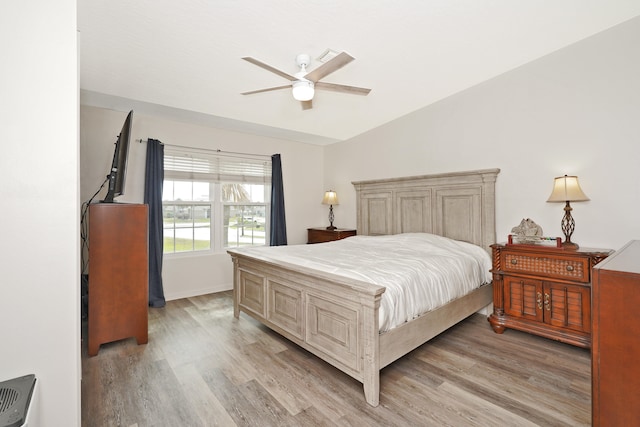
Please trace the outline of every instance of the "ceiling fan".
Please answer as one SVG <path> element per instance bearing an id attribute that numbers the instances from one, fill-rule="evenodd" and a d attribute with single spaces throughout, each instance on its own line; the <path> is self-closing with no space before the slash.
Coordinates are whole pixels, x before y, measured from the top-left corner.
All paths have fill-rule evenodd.
<path id="1" fill-rule="evenodd" d="M 251 57 L 243 57 L 242 59 L 276 74 L 289 80 L 292 83 L 285 85 L 241 93 L 247 95 L 270 91 L 292 88 L 292 92 L 294 99 L 301 101 L 302 110 L 312 109 L 312 100 L 316 89 L 328 90 L 360 95 L 367 95 L 372 89 L 323 82 L 319 81 L 331 73 L 343 67 L 355 59 L 346 52 L 341 52 L 311 72 L 307 72 L 307 68 L 310 63 L 310 56 L 307 54 L 299 54 L 296 58 L 296 63 L 300 67 L 300 71 L 292 75 L 279 70 L 258 60 Z"/>

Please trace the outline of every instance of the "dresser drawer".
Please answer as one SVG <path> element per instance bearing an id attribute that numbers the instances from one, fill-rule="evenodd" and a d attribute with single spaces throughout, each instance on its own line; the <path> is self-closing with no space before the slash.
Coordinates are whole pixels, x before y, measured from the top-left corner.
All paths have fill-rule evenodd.
<path id="1" fill-rule="evenodd" d="M 526 254 L 515 252 L 503 251 L 503 268 L 504 272 L 524 273 L 569 280 L 588 283 L 590 279 L 589 259 L 585 257 L 555 256 L 538 255 L 530 253 Z"/>

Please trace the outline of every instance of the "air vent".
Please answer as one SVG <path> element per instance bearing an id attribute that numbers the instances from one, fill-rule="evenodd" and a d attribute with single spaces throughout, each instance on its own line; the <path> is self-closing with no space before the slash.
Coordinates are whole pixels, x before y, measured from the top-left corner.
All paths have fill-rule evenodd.
<path id="1" fill-rule="evenodd" d="M 336 57 L 336 56 L 340 53 L 330 49 L 326 49 L 317 59 L 317 60 L 323 63 L 327 62 Z"/>
<path id="2" fill-rule="evenodd" d="M 6 381 L 0 383 L 0 427 L 18 427 L 24 425 L 36 380 L 35 375 L 32 374 Z"/>
<path id="3" fill-rule="evenodd" d="M 12 388 L 0 388 L 0 414 L 4 414 L 6 412 L 10 410 L 10 409 L 15 403 L 19 398 L 20 394 L 18 391 Z"/>

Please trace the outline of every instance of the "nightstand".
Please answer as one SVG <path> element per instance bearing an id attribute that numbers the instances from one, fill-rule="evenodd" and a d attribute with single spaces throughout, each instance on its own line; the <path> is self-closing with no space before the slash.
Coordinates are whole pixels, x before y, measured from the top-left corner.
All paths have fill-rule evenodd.
<path id="1" fill-rule="evenodd" d="M 315 228 L 308 228 L 308 244 L 319 243 L 333 241 L 343 239 L 348 237 L 356 235 L 356 229 L 342 229 L 338 228 L 333 230 L 329 230 L 324 227 L 319 227 Z"/>
<path id="2" fill-rule="evenodd" d="M 492 248 L 493 260 L 493 301 L 494 309 L 488 320 L 496 333 L 503 333 L 506 328 L 517 329 L 588 349 L 591 345 L 591 268 L 611 254 L 612 250 L 604 249 L 582 248 L 575 250 L 568 250 L 532 245 L 516 245 L 494 244 Z"/>

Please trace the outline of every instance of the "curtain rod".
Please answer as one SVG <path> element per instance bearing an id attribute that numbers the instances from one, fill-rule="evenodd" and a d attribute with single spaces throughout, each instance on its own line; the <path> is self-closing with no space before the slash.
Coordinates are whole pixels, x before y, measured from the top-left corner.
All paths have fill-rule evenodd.
<path id="1" fill-rule="evenodd" d="M 182 148 L 194 150 L 199 150 L 203 151 L 220 153 L 229 154 L 241 155 L 246 156 L 263 157 L 271 159 L 271 155 L 267 155 L 250 153 L 237 152 L 220 150 L 221 149 L 210 149 L 206 148 L 185 146 L 181 145 L 167 144 L 160 142 L 161 145 L 178 148 Z M 144 143 L 148 142 L 148 139 L 144 140 L 145 139 L 139 139 L 135 141 L 137 141 L 140 143 Z"/>

